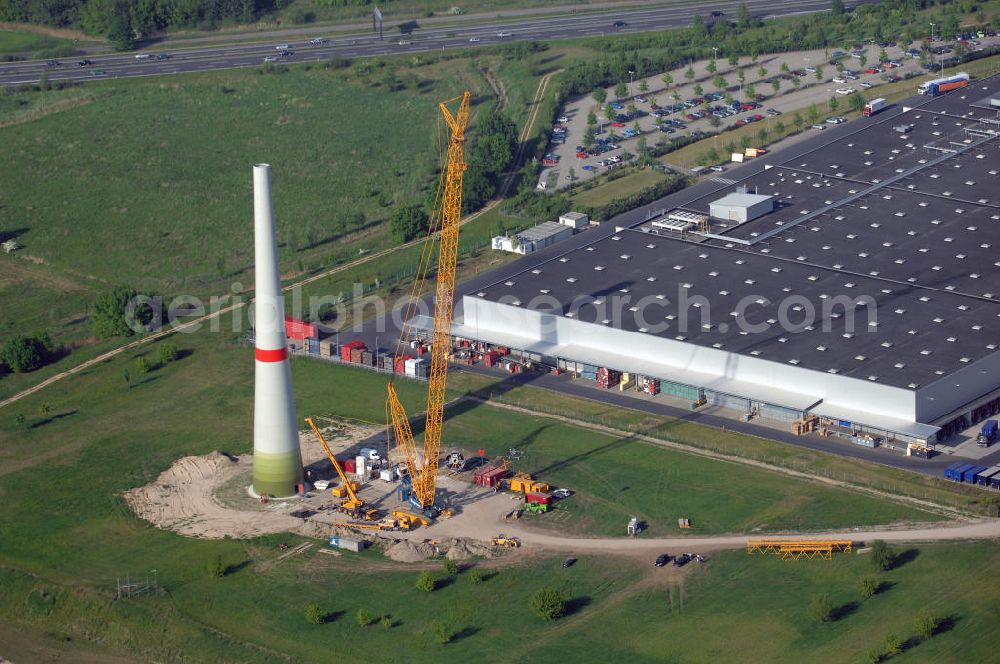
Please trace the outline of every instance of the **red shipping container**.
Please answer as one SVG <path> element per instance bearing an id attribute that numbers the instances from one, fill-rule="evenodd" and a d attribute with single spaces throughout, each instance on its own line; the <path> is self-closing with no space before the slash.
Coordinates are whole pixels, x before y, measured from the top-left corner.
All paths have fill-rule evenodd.
<path id="1" fill-rule="evenodd" d="M 311 337 L 318 337 L 317 327 L 313 324 L 307 323 L 299 319 L 286 316 L 284 319 L 287 338 L 302 340 Z"/>
<path id="2" fill-rule="evenodd" d="M 342 469 L 345 473 L 356 473 L 356 460 L 353 458 L 347 458 L 349 459 L 338 460 L 339 464 L 341 465 Z"/>
<path id="3" fill-rule="evenodd" d="M 541 503 L 547 505 L 552 505 L 552 495 L 548 493 L 528 492 L 526 495 L 526 502 Z"/>
<path id="4" fill-rule="evenodd" d="M 352 341 L 341 346 L 340 351 L 342 360 L 346 362 L 351 362 L 351 351 L 357 349 L 363 349 L 366 347 L 363 341 Z"/>
<path id="5" fill-rule="evenodd" d="M 394 363 L 394 372 L 401 375 L 405 374 L 405 362 L 410 359 L 414 359 L 414 356 L 407 354 L 396 356 Z"/>

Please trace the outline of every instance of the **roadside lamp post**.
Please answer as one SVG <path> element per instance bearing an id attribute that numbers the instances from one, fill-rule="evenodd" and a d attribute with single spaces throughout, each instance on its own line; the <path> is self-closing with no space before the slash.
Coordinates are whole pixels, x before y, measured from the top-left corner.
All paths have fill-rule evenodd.
<path id="1" fill-rule="evenodd" d="M 629 70 L 628 72 L 630 80 L 629 87 L 629 92 L 630 98 L 633 94 L 632 85 L 635 73 L 633 70 Z"/>

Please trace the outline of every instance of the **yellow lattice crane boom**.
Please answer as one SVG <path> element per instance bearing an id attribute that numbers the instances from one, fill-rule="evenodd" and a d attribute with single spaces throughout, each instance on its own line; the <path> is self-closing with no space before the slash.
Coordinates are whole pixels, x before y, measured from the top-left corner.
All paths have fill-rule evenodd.
<path id="1" fill-rule="evenodd" d="M 466 168 L 464 151 L 465 132 L 469 119 L 470 93 L 466 90 L 457 111 L 453 116 L 445 101 L 438 105 L 450 132 L 443 192 L 440 205 L 440 239 L 434 309 L 431 355 L 423 449 L 419 457 L 408 418 L 391 381 L 388 385 L 387 413 L 392 425 L 396 445 L 407 467 L 412 487 L 413 501 L 425 509 L 432 509 L 435 503 L 436 481 L 441 445 L 449 353 L 450 349 L 462 200 L 463 174 Z M 427 242 L 432 244 L 434 227 L 432 225 Z"/>
<path id="2" fill-rule="evenodd" d="M 346 498 L 341 505 L 343 509 L 351 511 L 356 510 L 364 506 L 365 502 L 358 497 L 351 482 L 347 477 L 312 418 L 306 418 L 306 421 L 310 426 L 316 435 L 319 442 L 326 453 L 334 469 L 337 473 L 347 494 Z"/>

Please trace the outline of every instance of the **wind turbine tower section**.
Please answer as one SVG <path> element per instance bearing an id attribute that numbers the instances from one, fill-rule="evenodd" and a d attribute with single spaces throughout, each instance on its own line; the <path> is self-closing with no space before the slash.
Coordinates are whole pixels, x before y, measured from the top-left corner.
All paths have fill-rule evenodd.
<path id="1" fill-rule="evenodd" d="M 255 300 L 254 304 L 255 360 L 253 488 L 255 494 L 279 498 L 294 496 L 303 480 L 303 471 L 284 322 L 284 306 L 281 289 L 271 192 L 270 165 L 258 164 L 253 167 L 255 236 Z"/>

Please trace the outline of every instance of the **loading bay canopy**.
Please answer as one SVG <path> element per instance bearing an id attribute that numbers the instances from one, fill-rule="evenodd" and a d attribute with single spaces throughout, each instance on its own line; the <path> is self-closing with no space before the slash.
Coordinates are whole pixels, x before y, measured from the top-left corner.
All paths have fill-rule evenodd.
<path id="1" fill-rule="evenodd" d="M 786 408 L 842 421 L 846 420 L 869 430 L 876 429 L 928 441 L 940 427 L 825 403 L 818 397 L 774 387 L 691 370 L 649 360 L 573 344 L 554 344 L 518 335 L 456 323 L 452 327 L 452 336 L 485 342 L 543 356 L 566 359 L 596 366 L 612 367 L 621 371 L 668 380 Z M 406 325 L 406 332 L 427 335 L 433 330 L 433 318 L 423 315 L 413 317 Z"/>

